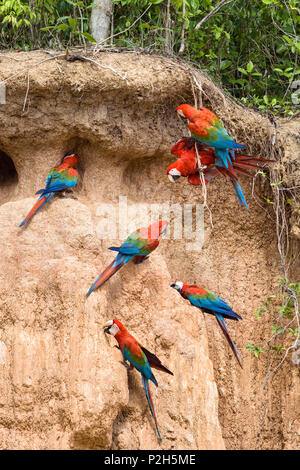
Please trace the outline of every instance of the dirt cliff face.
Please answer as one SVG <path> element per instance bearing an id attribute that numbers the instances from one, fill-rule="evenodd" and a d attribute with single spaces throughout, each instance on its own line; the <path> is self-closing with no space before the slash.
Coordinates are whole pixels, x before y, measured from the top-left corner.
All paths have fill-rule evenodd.
<path id="1" fill-rule="evenodd" d="M 175 221 L 174 213 L 202 203 L 202 191 L 183 180 L 174 185 L 167 180 L 166 169 L 174 160 L 169 151 L 171 143 L 187 133 L 185 125 L 177 119 L 175 109 L 182 102 L 194 102 L 191 73 L 182 63 L 151 56 L 103 53 L 91 58 L 94 62 L 69 62 L 36 52 L 28 54 L 8 54 L 0 57 L 0 80 L 7 80 L 6 105 L 0 105 L 0 247 L 0 448 L 55 449 L 71 448 L 156 449 L 293 448 L 299 446 L 299 371 L 289 358 L 263 396 L 261 387 L 265 374 L 264 360 L 258 361 L 244 348 L 247 343 L 255 344 L 264 339 L 273 319 L 256 320 L 253 313 L 273 290 L 277 276 L 281 274 L 274 221 L 261 200 L 253 198 L 251 180 L 240 178 L 249 207 L 249 212 L 239 206 L 231 184 L 222 178 L 216 178 L 207 188 L 207 198 L 213 217 L 213 228 L 206 210 L 204 218 L 204 245 L 196 249 L 185 239 L 174 239 Z M 126 235 L 145 223 L 145 216 L 155 205 L 170 204 L 174 206 L 170 218 L 171 238 L 162 240 L 157 250 L 142 265 L 127 265 L 103 287 L 86 299 L 86 291 L 114 255 L 106 248 L 119 244 Z M 102 325 L 113 317 L 118 318 L 145 347 L 157 354 L 164 364 L 174 372 L 174 377 L 157 372 L 158 389 L 151 388 L 163 440 L 159 445 L 138 372 L 126 372 L 113 338 L 104 336 Z M 270 149 L 274 128 L 268 120 L 229 101 L 209 79 L 200 74 L 203 104 L 213 109 L 222 119 L 231 135 L 248 146 L 250 154 L 265 156 Z M 206 287 L 225 299 L 244 319 L 240 322 L 230 322 L 229 327 L 234 340 L 244 356 L 244 369 L 239 368 L 214 318 L 193 308 L 168 286 L 176 279 Z M 43 186 L 49 170 L 68 152 L 77 152 L 80 158 L 80 180 L 76 192 L 77 200 L 55 198 L 22 230 L 18 226 L 35 201 L 34 193 Z M 259 438 L 263 398 L 269 411 Z M 256 191 L 267 191 L 263 178 L 256 184 Z"/>

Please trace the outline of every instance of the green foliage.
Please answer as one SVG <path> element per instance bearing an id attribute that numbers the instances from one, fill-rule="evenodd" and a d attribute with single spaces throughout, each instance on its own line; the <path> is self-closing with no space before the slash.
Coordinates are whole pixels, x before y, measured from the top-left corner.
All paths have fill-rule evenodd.
<path id="1" fill-rule="evenodd" d="M 258 345 L 254 345 L 248 344 L 246 346 L 246 350 L 248 350 L 252 351 L 255 357 L 258 358 L 259 358 L 259 355 L 262 351 L 262 353 L 266 351 L 262 348 L 261 349 Z"/>
<path id="2" fill-rule="evenodd" d="M 85 39 L 92 42 L 96 42 L 89 33 L 89 29 L 88 22 L 93 0 L 85 0 L 74 2 L 70 0 L 61 1 L 45 0 L 0 0 L 0 43 L 2 48 L 9 48 L 26 50 L 38 48 L 63 48 L 70 44 L 76 45 L 84 43 Z"/>
<path id="3" fill-rule="evenodd" d="M 167 18 L 167 0 L 114 0 L 114 45 L 132 49 L 141 48 L 146 50 L 176 55 L 180 52 L 182 57 L 190 63 L 204 69 L 221 85 L 236 98 L 246 105 L 254 107 L 263 112 L 289 115 L 295 111 L 298 91 L 292 88 L 292 84 L 300 77 L 300 68 L 298 64 L 300 45 L 297 29 L 300 10 L 298 0 L 234 0 L 214 11 L 220 0 L 170 0 L 169 18 Z M 27 50 L 37 48 L 64 48 L 68 45 L 84 44 L 85 40 L 93 41 L 89 31 L 89 22 L 93 0 L 66 1 L 40 0 L 0 0 L 0 41 L 1 47 Z M 182 31 L 184 27 L 184 49 L 182 41 Z M 292 92 L 296 97 L 292 104 Z M 195 27 L 204 19 L 199 28 Z"/>
<path id="4" fill-rule="evenodd" d="M 224 6 L 202 24 L 198 31 L 194 27 L 220 2 L 212 0 L 170 0 L 170 10 L 169 53 L 176 54 L 180 51 L 182 25 L 185 27 L 185 46 L 183 57 L 192 64 L 196 64 L 208 71 L 210 75 L 234 96 L 242 101 L 245 105 L 254 107 L 264 112 L 291 114 L 295 111 L 291 98 L 291 85 L 300 73 L 300 69 L 297 64 L 300 43 L 295 34 L 300 11 L 297 0 L 287 0 L 283 2 L 267 0 L 236 0 Z M 129 0 L 115 0 L 115 32 L 120 32 L 128 28 L 150 3 L 154 4 L 135 26 L 119 36 L 116 42 L 121 46 L 134 48 L 136 46 L 162 52 L 166 50 L 166 9 L 167 1 Z M 185 3 L 185 12 L 183 15 L 183 3 Z"/>
<path id="5" fill-rule="evenodd" d="M 41 31 L 49 31 L 51 30 L 60 32 L 64 32 L 65 36 L 68 37 L 68 45 L 72 41 L 72 37 L 77 35 L 77 36 L 88 39 L 88 41 L 92 42 L 96 42 L 95 38 L 90 34 L 84 30 L 84 26 L 83 20 L 88 19 L 81 17 L 64 16 L 57 19 L 56 25 L 47 27 L 41 28 Z M 78 8 L 84 6 L 84 4 L 81 0 L 76 3 L 69 0 L 66 1 L 74 7 L 74 12 Z M 80 25 L 80 19 L 81 21 L 81 28 Z"/>
<path id="6" fill-rule="evenodd" d="M 272 299 L 273 299 L 277 296 L 273 295 L 270 295 L 263 303 L 259 308 L 258 311 L 254 312 L 254 314 L 256 317 L 256 318 L 260 320 L 263 313 L 265 313 L 271 308 L 269 305 Z"/>
<path id="7" fill-rule="evenodd" d="M 266 341 L 266 345 L 263 349 L 260 345 L 247 344 L 246 350 L 252 351 L 256 358 L 259 358 L 260 353 L 266 352 L 266 346 L 268 351 L 279 353 L 286 350 L 286 344 L 290 342 L 289 337 L 294 342 L 295 338 L 299 338 L 299 327 L 292 325 L 297 323 L 296 308 L 295 310 L 296 304 L 300 295 L 300 283 L 292 283 L 282 277 L 278 277 L 279 291 L 275 294 L 269 296 L 254 314 L 259 321 L 263 316 L 266 317 L 276 318 L 275 322 L 271 325 L 271 335 L 270 340 Z M 285 344 L 278 344 L 278 341 Z"/>

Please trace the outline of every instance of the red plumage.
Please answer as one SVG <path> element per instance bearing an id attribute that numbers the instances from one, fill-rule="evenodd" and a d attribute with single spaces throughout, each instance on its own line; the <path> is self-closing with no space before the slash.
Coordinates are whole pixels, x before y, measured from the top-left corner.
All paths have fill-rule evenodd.
<path id="1" fill-rule="evenodd" d="M 216 165 L 216 156 L 214 150 L 198 143 L 194 138 L 188 137 L 184 137 L 172 146 L 171 153 L 179 157 L 178 160 L 168 167 L 167 174 L 175 181 L 179 176 L 188 177 L 188 182 L 193 185 L 201 185 L 202 181 L 199 175 L 198 164 L 198 160 L 195 146 L 197 145 L 198 154 L 204 177 L 206 183 L 210 182 L 213 178 L 220 174 L 228 177 L 232 180 L 237 181 L 239 173 L 250 177 L 254 176 L 246 170 L 250 169 L 261 170 L 265 163 L 274 161 L 252 156 L 240 155 L 236 155 L 231 165 L 230 163 L 227 168 Z"/>

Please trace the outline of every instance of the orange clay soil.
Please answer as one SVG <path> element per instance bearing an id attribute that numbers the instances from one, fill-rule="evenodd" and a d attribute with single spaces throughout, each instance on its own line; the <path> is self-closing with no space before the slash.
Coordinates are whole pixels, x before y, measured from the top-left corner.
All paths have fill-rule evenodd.
<path id="1" fill-rule="evenodd" d="M 103 288 L 86 299 L 85 294 L 92 283 L 115 255 L 106 248 L 120 244 L 118 232 L 107 239 L 101 240 L 104 219 L 118 211 L 119 195 L 126 197 L 132 223 L 124 235 L 142 225 L 132 205 L 143 204 L 142 213 L 153 203 L 194 204 L 203 202 L 201 188 L 190 186 L 183 178 L 173 185 L 167 178 L 166 169 L 175 159 L 169 152 L 171 144 L 188 132 L 185 124 L 177 119 L 175 109 L 182 102 L 194 103 L 191 73 L 183 62 L 160 57 L 130 53 L 101 53 L 89 57 L 103 66 L 88 62 L 67 62 L 64 58 L 54 59 L 40 52 L 4 54 L 0 55 L 0 80 L 8 79 L 6 104 L 0 107 L 0 449 L 208 449 L 299 448 L 299 368 L 292 363 L 290 356 L 263 394 L 262 385 L 266 372 L 266 356 L 258 361 L 245 347 L 247 343 L 256 344 L 270 337 L 273 319 L 267 316 L 258 321 L 253 314 L 268 295 L 272 294 L 281 271 L 273 212 L 260 196 L 271 195 L 266 180 L 258 176 L 255 187 L 256 199 L 252 196 L 252 181 L 244 177 L 239 178 L 250 209 L 241 209 L 230 182 L 220 176 L 207 186 L 208 203 L 213 215 L 213 229 L 205 210 L 205 240 L 201 251 L 187 250 L 186 240 L 163 240 L 148 260 L 139 266 L 129 264 L 117 273 Z M 198 73 L 202 88 L 203 105 L 213 109 L 233 137 L 247 146 L 249 154 L 270 158 L 274 128 L 268 119 L 234 103 L 205 75 Z M 174 377 L 156 371 L 159 388 L 151 388 L 163 441 L 159 445 L 138 372 L 128 372 L 120 363 L 121 357 L 112 338 L 105 338 L 102 325 L 113 317 L 120 319 L 132 334 L 174 372 Z M 239 368 L 214 318 L 193 308 L 168 286 L 176 279 L 206 287 L 225 299 L 244 320 L 228 323 L 231 336 L 244 356 L 243 371 Z M 69 151 L 80 155 L 80 181 L 76 190 L 77 200 L 54 198 L 24 230 L 17 228 L 36 199 L 35 192 L 43 186 L 48 172 Z M 299 121 L 282 121 L 277 130 L 275 149 L 282 157 L 286 179 L 293 185 L 299 184 L 299 162 L 296 158 Z M 294 213 L 291 219 L 293 237 L 300 237 L 299 220 Z M 103 204 L 107 204 L 107 214 L 103 213 Z"/>

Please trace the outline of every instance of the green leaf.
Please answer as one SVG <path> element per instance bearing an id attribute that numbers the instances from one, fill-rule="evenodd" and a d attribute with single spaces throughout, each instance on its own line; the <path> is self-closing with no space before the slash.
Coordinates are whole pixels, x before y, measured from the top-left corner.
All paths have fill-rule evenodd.
<path id="1" fill-rule="evenodd" d="M 247 72 L 250 73 L 252 72 L 254 65 L 252 61 L 249 61 L 247 65 Z"/>
<path id="2" fill-rule="evenodd" d="M 67 24 L 60 24 L 54 28 L 60 31 L 64 31 L 68 29 L 69 28 Z"/>
<path id="3" fill-rule="evenodd" d="M 224 70 L 229 67 L 232 63 L 232 61 L 230 60 L 223 60 L 222 62 L 221 60 L 220 66 L 220 70 Z"/>
<path id="4" fill-rule="evenodd" d="M 54 26 L 47 26 L 49 27 L 40 28 L 40 31 L 47 31 L 52 29 L 56 29 L 58 27 Z"/>
<path id="5" fill-rule="evenodd" d="M 72 18 L 68 18 L 68 21 L 71 28 L 73 32 L 76 31 L 78 22 L 77 19 Z"/>
<path id="6" fill-rule="evenodd" d="M 238 71 L 239 71 L 245 75 L 248 75 L 247 71 L 245 69 L 238 67 Z"/>
<path id="7" fill-rule="evenodd" d="M 97 42 L 95 38 L 90 34 L 86 32 L 85 33 L 81 33 L 81 35 L 83 35 L 87 40 L 88 38 L 88 41 L 95 43 Z"/>

